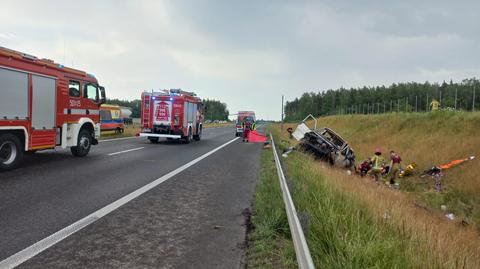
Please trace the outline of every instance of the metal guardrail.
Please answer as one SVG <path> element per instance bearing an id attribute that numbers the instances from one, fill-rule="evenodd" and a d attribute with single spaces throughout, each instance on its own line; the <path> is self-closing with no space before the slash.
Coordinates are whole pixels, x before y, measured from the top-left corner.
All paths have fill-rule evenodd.
<path id="1" fill-rule="evenodd" d="M 276 149 L 273 137 L 271 133 L 270 134 L 272 143 L 272 147 L 279 179 L 288 220 L 293 242 L 296 255 L 297 262 L 300 269 L 313 269 L 315 268 L 300 222 L 298 218 L 296 210 L 289 190 L 287 184 L 286 180 Z"/>

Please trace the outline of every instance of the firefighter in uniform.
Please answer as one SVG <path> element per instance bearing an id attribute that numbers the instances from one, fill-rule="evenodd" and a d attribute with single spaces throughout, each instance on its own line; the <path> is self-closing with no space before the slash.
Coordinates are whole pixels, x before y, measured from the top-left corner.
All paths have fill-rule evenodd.
<path id="1" fill-rule="evenodd" d="M 384 168 L 385 164 L 385 161 L 382 155 L 381 150 L 382 149 L 376 148 L 373 157 L 371 157 L 372 169 L 371 167 L 370 173 L 375 180 L 376 181 L 380 181 L 378 180 L 382 178 L 382 172 Z"/>
<path id="2" fill-rule="evenodd" d="M 430 104 L 431 111 L 438 111 L 440 106 L 440 102 L 435 99 L 434 98 Z"/>
<path id="3" fill-rule="evenodd" d="M 256 124 L 252 117 L 245 117 L 244 121 L 242 122 L 243 134 L 243 140 L 244 142 L 248 142 L 248 136 L 250 132 L 251 131 L 255 130 L 256 126 Z"/>

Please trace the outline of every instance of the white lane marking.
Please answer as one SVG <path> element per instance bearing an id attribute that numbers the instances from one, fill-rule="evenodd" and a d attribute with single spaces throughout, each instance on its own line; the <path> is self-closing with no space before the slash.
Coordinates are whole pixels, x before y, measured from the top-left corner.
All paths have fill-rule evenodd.
<path id="1" fill-rule="evenodd" d="M 100 140 L 98 141 L 99 143 L 104 142 L 115 141 L 119 140 L 123 140 L 137 138 L 136 136 L 131 136 L 133 137 L 126 137 L 120 138 L 110 139 Z"/>
<path id="2" fill-rule="evenodd" d="M 127 150 L 125 150 L 121 151 L 108 154 L 108 156 L 112 156 L 124 153 L 135 151 L 143 149 L 145 147 L 138 147 L 140 148 L 135 148 Z"/>
<path id="3" fill-rule="evenodd" d="M 26 248 L 14 254 L 0 262 L 0 268 L 4 268 L 8 269 L 13 268 L 19 265 L 35 256 L 59 242 L 113 211 L 162 183 L 192 166 L 228 145 L 238 139 L 237 137 L 187 163 L 166 174 L 150 183 L 134 191 L 106 206 L 98 210 L 70 225 L 41 240 Z"/>

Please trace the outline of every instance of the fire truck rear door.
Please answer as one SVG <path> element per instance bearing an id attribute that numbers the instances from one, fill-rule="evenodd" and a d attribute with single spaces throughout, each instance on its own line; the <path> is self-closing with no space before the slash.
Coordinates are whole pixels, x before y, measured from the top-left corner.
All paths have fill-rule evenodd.
<path id="1" fill-rule="evenodd" d="M 55 117 L 56 107 L 56 80 L 52 78 L 35 75 L 32 75 L 32 127 L 33 129 L 31 143 L 32 148 L 36 149 L 37 148 L 54 147 L 56 143 Z"/>
<path id="2" fill-rule="evenodd" d="M 172 101 L 162 100 L 156 100 L 154 104 L 154 122 L 153 120 L 154 125 L 163 125 L 170 126 L 172 118 Z"/>
<path id="3" fill-rule="evenodd" d="M 32 127 L 36 130 L 50 130 L 55 128 L 56 89 L 55 90 L 56 83 L 55 79 L 51 78 L 44 77 L 36 75 L 32 75 L 32 84 L 33 88 L 32 101 Z"/>
<path id="4" fill-rule="evenodd" d="M 29 109 L 28 108 L 28 74 L 22 72 L 1 68 L 0 69 L 0 119 L 17 119 L 25 120 L 28 116 Z"/>

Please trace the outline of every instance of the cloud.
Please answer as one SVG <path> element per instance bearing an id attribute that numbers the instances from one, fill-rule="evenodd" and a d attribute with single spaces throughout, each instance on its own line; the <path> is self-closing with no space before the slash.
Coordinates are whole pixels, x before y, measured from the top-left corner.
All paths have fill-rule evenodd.
<path id="1" fill-rule="evenodd" d="M 287 70 L 286 63 L 282 55 L 269 51 L 251 51 L 247 50 L 241 51 L 219 51 L 214 49 L 207 51 L 200 51 L 182 50 L 174 48 L 169 48 L 168 52 L 175 60 L 176 62 L 197 77 L 204 77 L 210 79 L 237 80 L 246 80 L 259 77 L 273 75 L 279 75 Z"/>
<path id="2" fill-rule="evenodd" d="M 231 111 L 253 109 L 260 117 L 279 118 L 279 102 L 283 93 L 288 100 L 297 97 L 306 91 L 345 87 L 386 84 L 404 81 L 439 81 L 477 76 L 480 69 L 480 52 L 477 47 L 480 40 L 480 17 L 476 14 L 480 4 L 476 1 L 406 1 L 396 2 L 375 0 L 363 1 L 246 1 L 236 2 L 207 0 L 197 1 L 85 1 L 80 9 L 72 9 L 73 1 L 6 1 L 2 2 L 2 15 L 0 19 L 0 45 L 57 61 L 95 74 L 101 83 L 106 86 L 110 97 L 127 98 L 138 98 L 142 90 L 165 88 L 195 89 L 201 97 L 218 99 L 227 103 Z"/>

